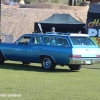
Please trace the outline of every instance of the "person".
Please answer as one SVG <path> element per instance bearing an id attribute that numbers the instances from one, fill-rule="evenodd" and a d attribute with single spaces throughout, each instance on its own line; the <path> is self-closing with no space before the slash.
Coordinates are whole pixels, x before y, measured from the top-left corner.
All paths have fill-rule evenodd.
<path id="1" fill-rule="evenodd" d="M 51 30 L 52 34 L 57 34 L 55 31 L 55 27 L 52 27 Z"/>
<path id="2" fill-rule="evenodd" d="M 9 5 L 18 6 L 18 2 L 11 0 L 9 3 Z"/>

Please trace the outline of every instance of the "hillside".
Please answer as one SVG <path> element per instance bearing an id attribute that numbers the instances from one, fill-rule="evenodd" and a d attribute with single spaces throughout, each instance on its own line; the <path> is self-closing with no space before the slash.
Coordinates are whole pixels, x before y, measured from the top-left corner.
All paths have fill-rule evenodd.
<path id="1" fill-rule="evenodd" d="M 87 14 L 88 8 L 87 6 L 83 8 L 81 7 L 68 7 L 68 5 L 66 9 L 62 9 L 56 8 L 58 9 L 48 8 L 18 8 L 20 7 L 15 8 L 14 6 L 8 6 L 2 5 L 1 8 L 1 33 L 8 33 L 13 35 L 14 36 L 14 40 L 15 40 L 20 36 L 25 33 L 30 33 L 34 31 L 34 22 L 42 21 L 43 20 L 49 17 L 53 14 L 55 13 L 64 14 L 70 14 L 76 19 L 79 21 L 84 22 L 82 23 L 86 23 Z"/>

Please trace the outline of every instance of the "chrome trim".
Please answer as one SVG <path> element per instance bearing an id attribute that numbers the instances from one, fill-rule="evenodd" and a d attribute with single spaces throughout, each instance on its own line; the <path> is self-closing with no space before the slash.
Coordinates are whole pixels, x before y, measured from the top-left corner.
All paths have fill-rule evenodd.
<path id="1" fill-rule="evenodd" d="M 92 58 L 94 59 L 86 58 L 88 59 L 75 58 L 74 59 L 70 58 L 69 64 L 76 64 L 87 65 L 96 64 L 100 64 L 100 58 L 94 58 L 96 59 Z M 90 63 L 86 63 L 86 61 L 90 61 Z"/>

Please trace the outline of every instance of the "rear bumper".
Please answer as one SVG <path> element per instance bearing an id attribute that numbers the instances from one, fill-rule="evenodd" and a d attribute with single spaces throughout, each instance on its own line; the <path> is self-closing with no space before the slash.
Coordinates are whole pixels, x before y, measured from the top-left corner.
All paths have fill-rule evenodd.
<path id="1" fill-rule="evenodd" d="M 100 58 L 96 59 L 80 59 L 76 58 L 78 59 L 73 58 L 75 59 L 70 59 L 69 65 L 70 64 L 76 64 L 87 65 L 96 64 L 100 64 Z"/>

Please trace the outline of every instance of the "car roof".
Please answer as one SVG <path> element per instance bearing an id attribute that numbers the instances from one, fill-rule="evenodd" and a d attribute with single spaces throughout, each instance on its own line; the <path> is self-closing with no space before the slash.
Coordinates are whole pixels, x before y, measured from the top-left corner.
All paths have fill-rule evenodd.
<path id="1" fill-rule="evenodd" d="M 32 33 L 30 34 L 24 34 L 24 36 L 64 36 L 64 37 L 68 35 L 55 34 L 46 34 L 36 33 Z"/>
<path id="2" fill-rule="evenodd" d="M 71 36 L 82 37 L 80 36 L 84 37 L 89 37 L 89 35 L 87 34 L 72 34 L 74 33 L 70 34 L 69 36 Z"/>
<path id="3" fill-rule="evenodd" d="M 48 34 L 36 33 L 32 33 L 28 34 L 24 34 L 24 36 L 55 36 L 66 37 L 70 36 L 68 37 L 89 37 L 89 35 L 87 34 L 82 34 L 76 33 L 72 33 L 66 34 L 68 33 L 56 34 Z"/>

